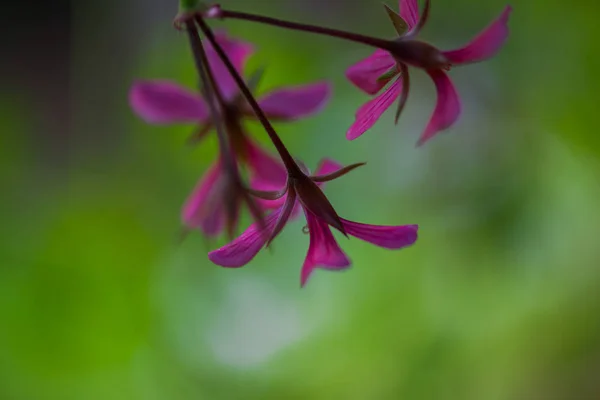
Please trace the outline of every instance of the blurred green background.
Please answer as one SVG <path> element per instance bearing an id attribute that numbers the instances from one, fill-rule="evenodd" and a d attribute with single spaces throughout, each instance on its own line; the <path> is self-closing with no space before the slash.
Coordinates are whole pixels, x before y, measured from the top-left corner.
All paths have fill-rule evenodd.
<path id="1" fill-rule="evenodd" d="M 68 17 L 55 24 L 69 31 L 60 49 L 44 42 L 53 32 L 19 20 L 14 41 L 36 36 L 35 46 L 20 46 L 22 54 L 48 54 L 38 62 L 17 59 L 36 78 L 18 82 L 19 70 L 5 76 L 0 101 L 0 176 L 4 185 L 0 215 L 0 399 L 213 399 L 600 399 L 600 251 L 598 98 L 600 57 L 597 48 L 599 4 L 514 0 L 509 43 L 494 60 L 451 71 L 464 103 L 464 115 L 455 127 L 418 150 L 414 145 L 435 104 L 433 84 L 421 73 L 413 73 L 411 98 L 397 128 L 390 112 L 362 138 L 350 143 L 343 137 L 356 109 L 367 98 L 345 80 L 343 70 L 372 51 L 355 44 L 238 21 L 213 24 L 257 45 L 258 50 L 248 68 L 267 66 L 262 89 L 329 79 L 335 87 L 329 107 L 313 118 L 276 127 L 292 152 L 312 167 L 323 157 L 331 157 L 345 164 L 368 160 L 368 165 L 329 185 L 326 191 L 339 213 L 349 219 L 380 224 L 420 224 L 420 238 L 415 246 L 394 253 L 354 240 L 340 239 L 354 266 L 342 273 L 317 270 L 305 289 L 299 290 L 299 271 L 309 242 L 300 220 L 290 225 L 268 250 L 243 269 L 227 270 L 209 264 L 205 253 L 216 246 L 194 233 L 181 242 L 179 211 L 185 198 L 216 153 L 214 137 L 197 148 L 184 144 L 194 126 L 161 127 L 143 124 L 128 108 L 127 92 L 134 79 L 171 78 L 193 88 L 197 81 L 185 36 L 170 26 L 177 9 L 177 0 L 73 2 Z M 227 7 L 388 37 L 394 34 L 379 0 L 242 1 L 222 0 Z M 433 0 L 431 19 L 422 36 L 445 49 L 463 44 L 501 12 L 503 1 Z M 261 127 L 250 125 L 255 137 L 266 143 Z M 60 79 L 48 65 L 64 66 Z"/>

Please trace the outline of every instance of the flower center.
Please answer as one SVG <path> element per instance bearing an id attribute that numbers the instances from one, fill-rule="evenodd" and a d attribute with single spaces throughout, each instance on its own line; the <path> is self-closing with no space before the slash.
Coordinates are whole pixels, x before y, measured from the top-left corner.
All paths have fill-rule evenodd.
<path id="1" fill-rule="evenodd" d="M 400 38 L 395 41 L 394 51 L 391 53 L 398 63 L 404 63 L 424 69 L 449 69 L 451 65 L 449 61 L 444 55 L 444 54 L 435 47 L 427 43 L 417 40 L 404 40 Z"/>

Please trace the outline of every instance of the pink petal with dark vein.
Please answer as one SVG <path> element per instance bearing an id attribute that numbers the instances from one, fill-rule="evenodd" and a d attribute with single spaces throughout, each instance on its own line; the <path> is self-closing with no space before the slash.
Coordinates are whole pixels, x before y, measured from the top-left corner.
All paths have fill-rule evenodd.
<path id="1" fill-rule="evenodd" d="M 396 79 L 386 90 L 376 97 L 363 105 L 358 109 L 355 115 L 355 121 L 348 130 L 345 137 L 349 140 L 353 140 L 359 137 L 374 125 L 384 112 L 387 110 L 400 94 L 402 89 L 402 83 L 400 79 Z"/>

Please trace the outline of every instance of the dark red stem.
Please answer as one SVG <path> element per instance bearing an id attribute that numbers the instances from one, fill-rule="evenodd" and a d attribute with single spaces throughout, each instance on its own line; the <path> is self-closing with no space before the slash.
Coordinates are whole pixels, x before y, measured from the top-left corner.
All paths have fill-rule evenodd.
<path id="1" fill-rule="evenodd" d="M 246 84 L 231 62 L 229 58 L 225 53 L 222 48 L 216 40 L 212 31 L 205 22 L 199 15 L 196 19 L 202 31 L 206 37 L 211 43 L 216 52 L 221 59 L 238 86 L 259 120 L 265 129 L 277 151 L 289 174 L 296 176 L 304 175 L 283 143 L 259 105 Z"/>
<path id="2" fill-rule="evenodd" d="M 189 19 L 185 22 L 191 47 L 201 84 L 203 94 L 208 105 L 209 111 L 214 124 L 217 134 L 220 152 L 223 159 L 226 173 L 228 173 L 238 187 L 242 188 L 236 160 L 231 151 L 226 128 L 223 119 L 219 114 L 218 105 L 223 110 L 225 106 L 225 102 L 218 86 L 215 81 L 206 53 L 193 19 Z M 260 228 L 261 232 L 265 232 L 265 223 L 262 215 L 262 211 L 251 197 L 249 193 L 244 190 L 242 196 L 256 222 Z M 224 198 L 234 210 L 225 208 L 235 221 L 237 210 L 236 198 Z M 229 234 L 233 236 L 233 226 L 231 224 Z M 267 233 L 263 233 L 266 241 L 268 239 Z"/>
<path id="3" fill-rule="evenodd" d="M 243 20 L 261 23 L 280 27 L 295 30 L 318 34 L 342 39 L 363 44 L 377 48 L 392 51 L 394 45 L 393 41 L 330 28 L 288 21 L 260 15 L 235 11 L 221 9 L 215 14 L 219 18 L 227 19 L 226 18 Z"/>
<path id="4" fill-rule="evenodd" d="M 237 166 L 234 159 L 231 154 L 228 143 L 226 129 L 223 124 L 223 120 L 219 117 L 218 104 L 223 110 L 224 101 L 219 89 L 215 82 L 203 45 L 196 27 L 192 19 L 185 22 L 192 52 L 200 80 L 202 93 L 208 105 L 209 112 L 214 123 L 217 134 L 219 146 L 227 170 L 231 171 L 237 175 Z"/>

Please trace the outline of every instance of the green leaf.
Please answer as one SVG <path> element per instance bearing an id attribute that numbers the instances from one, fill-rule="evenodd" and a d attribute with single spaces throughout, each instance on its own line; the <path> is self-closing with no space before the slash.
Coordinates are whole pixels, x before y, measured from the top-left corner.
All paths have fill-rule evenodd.
<path id="1" fill-rule="evenodd" d="M 395 29 L 399 36 L 401 36 L 405 34 L 408 29 L 408 25 L 404 19 L 387 5 L 383 4 L 386 11 Z"/>
<path id="2" fill-rule="evenodd" d="M 396 67 L 397 66 L 394 66 L 388 71 L 383 74 L 379 77 L 377 79 L 378 82 L 387 82 L 399 73 Z"/>
<path id="3" fill-rule="evenodd" d="M 205 8 L 206 6 L 203 1 L 197 0 L 180 0 L 179 3 L 179 8 L 180 12 L 184 12 L 193 11 Z"/>
<path id="4" fill-rule="evenodd" d="M 408 68 L 405 64 L 400 64 L 402 85 L 402 91 L 399 97 L 398 104 L 394 120 L 396 125 L 397 125 L 401 114 L 405 106 L 406 102 L 408 98 L 410 83 Z"/>

